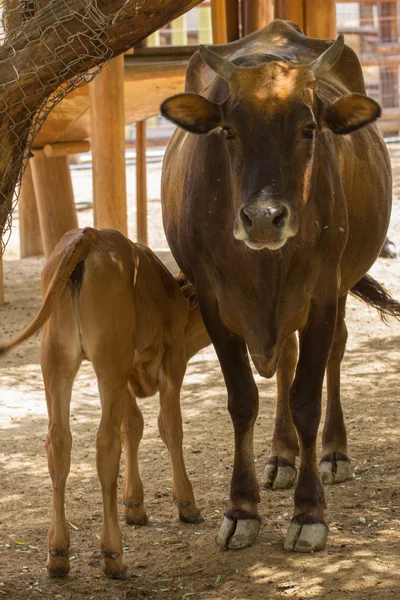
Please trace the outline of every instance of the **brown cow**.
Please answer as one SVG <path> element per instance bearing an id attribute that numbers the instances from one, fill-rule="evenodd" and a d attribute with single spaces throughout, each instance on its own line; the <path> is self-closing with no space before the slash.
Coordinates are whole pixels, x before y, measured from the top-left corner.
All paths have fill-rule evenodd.
<path id="1" fill-rule="evenodd" d="M 159 427 L 161 436 L 169 451 L 173 473 L 173 495 L 182 521 L 196 523 L 202 520 L 186 471 L 182 450 L 182 421 L 180 409 L 180 391 L 188 360 L 210 342 L 201 318 L 199 307 L 195 304 L 193 287 L 175 279 L 157 257 L 146 246 L 136 245 L 116 230 L 73 229 L 61 239 L 46 264 L 42 274 L 43 305 L 33 321 L 20 335 L 0 347 L 2 353 L 30 337 L 42 327 L 41 360 L 49 418 L 49 424 L 46 446 L 50 474 L 53 482 L 53 514 L 48 536 L 48 571 L 51 576 L 65 576 L 69 570 L 69 533 L 64 511 L 66 480 L 70 469 L 71 437 L 69 415 L 72 386 L 82 360 L 91 360 L 96 373 L 101 398 L 102 414 L 97 436 L 97 468 L 102 487 L 104 518 L 101 540 L 101 548 L 105 563 L 105 574 L 114 577 L 123 577 L 126 571 L 117 511 L 117 482 L 121 449 L 121 432 L 125 451 L 125 475 L 123 489 L 126 522 L 140 525 L 148 522 L 143 503 L 143 488 L 138 469 L 138 448 L 143 430 L 143 419 L 134 397 L 149 397 L 160 391 Z"/>
<path id="2" fill-rule="evenodd" d="M 198 49 L 189 63 L 185 92 L 164 101 L 161 113 L 180 127 L 175 133 L 165 155 L 162 188 L 163 218 L 168 241 L 178 265 L 196 287 L 203 318 L 220 360 L 228 391 L 228 405 L 234 426 L 235 452 L 230 500 L 218 538 L 220 547 L 240 548 L 255 542 L 259 528 L 259 491 L 253 462 L 253 430 L 258 410 L 258 391 L 251 373 L 247 349 L 259 374 L 269 379 L 281 364 L 282 376 L 278 378 L 278 410 L 272 450 L 265 476 L 265 484 L 283 488 L 293 482 L 299 438 L 301 464 L 295 495 L 295 512 L 284 543 L 285 550 L 312 551 L 323 548 L 329 531 L 324 516 L 325 501 L 316 459 L 316 438 L 320 420 L 322 382 L 327 368 L 328 404 L 323 439 L 321 470 L 326 481 L 343 481 L 351 476 L 344 421 L 340 403 L 340 365 L 346 342 L 345 309 L 347 293 L 357 284 L 359 294 L 372 291 L 379 300 L 379 291 L 363 277 L 377 257 L 385 238 L 391 209 L 391 170 L 386 146 L 373 122 L 380 116 L 380 106 L 367 96 L 359 60 L 340 35 L 336 42 L 307 38 L 293 22 L 273 21 L 269 26 L 230 44 Z M 300 341 L 297 356 L 296 331 Z"/>

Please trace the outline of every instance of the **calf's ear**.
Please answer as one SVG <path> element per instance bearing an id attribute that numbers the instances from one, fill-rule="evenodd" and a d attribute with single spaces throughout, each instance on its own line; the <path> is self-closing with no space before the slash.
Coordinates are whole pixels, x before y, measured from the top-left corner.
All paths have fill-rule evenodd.
<path id="1" fill-rule="evenodd" d="M 192 284 L 188 284 L 181 287 L 181 291 L 183 295 L 189 303 L 189 309 L 191 310 L 197 306 L 198 304 L 198 297 L 195 288 Z"/>
<path id="2" fill-rule="evenodd" d="M 348 134 L 373 122 L 381 116 L 381 108 L 377 102 L 366 96 L 359 94 L 351 94 L 340 97 L 326 109 L 324 116 L 325 125 L 332 131 L 337 134 Z"/>
<path id="3" fill-rule="evenodd" d="M 161 106 L 161 114 L 168 119 L 187 131 L 194 133 L 201 134 L 207 133 L 216 127 L 221 124 L 221 110 L 219 105 L 197 94 L 189 93 L 183 93 L 171 97 L 165 100 Z"/>

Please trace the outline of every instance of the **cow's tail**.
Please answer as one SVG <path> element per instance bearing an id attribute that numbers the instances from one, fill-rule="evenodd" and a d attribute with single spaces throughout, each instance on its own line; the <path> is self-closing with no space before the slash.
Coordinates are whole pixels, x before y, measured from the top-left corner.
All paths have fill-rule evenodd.
<path id="1" fill-rule="evenodd" d="M 53 252 L 53 257 L 50 257 L 49 261 L 54 260 L 54 255 L 58 255 L 59 262 L 56 264 L 41 307 L 39 311 L 29 325 L 20 333 L 9 341 L 0 344 L 0 356 L 4 354 L 30 337 L 40 330 L 49 318 L 61 296 L 67 284 L 70 277 L 78 264 L 85 259 L 91 249 L 96 238 L 96 230 L 90 228 L 86 228 L 81 230 L 74 230 L 66 235 L 72 238 L 69 240 L 62 239 L 59 246 L 57 246 Z"/>
<path id="2" fill-rule="evenodd" d="M 351 290 L 351 294 L 372 306 L 379 311 L 382 320 L 386 323 L 389 317 L 394 317 L 400 320 L 400 302 L 391 297 L 384 287 L 375 280 L 367 273 Z"/>

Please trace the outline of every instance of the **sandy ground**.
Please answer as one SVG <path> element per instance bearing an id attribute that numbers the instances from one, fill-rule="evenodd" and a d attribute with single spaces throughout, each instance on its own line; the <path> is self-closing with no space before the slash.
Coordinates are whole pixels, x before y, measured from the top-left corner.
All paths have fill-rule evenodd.
<path id="1" fill-rule="evenodd" d="M 202 525 L 180 525 L 171 497 L 169 458 L 157 432 L 158 398 L 151 398 L 140 402 L 145 417 L 145 431 L 141 449 L 141 466 L 150 524 L 142 529 L 121 524 L 130 576 L 126 581 L 109 581 L 102 576 L 99 543 L 101 520 L 101 496 L 95 469 L 95 433 L 99 418 L 98 392 L 91 365 L 84 364 L 75 383 L 72 406 L 73 451 L 72 468 L 67 489 L 67 517 L 70 522 L 72 569 L 66 580 L 49 580 L 45 569 L 47 532 L 50 516 L 51 488 L 44 447 L 47 419 L 39 363 L 39 338 L 33 339 L 0 362 L 0 597 L 17 599 L 204 600 L 308 599 L 397 600 L 400 596 L 400 531 L 398 362 L 400 358 L 400 324 L 392 321 L 387 328 L 375 312 L 351 298 L 348 309 L 349 340 L 343 368 L 343 403 L 349 434 L 349 447 L 356 479 L 345 484 L 326 488 L 330 539 L 324 552 L 306 556 L 283 553 L 282 542 L 292 512 L 292 492 L 262 492 L 260 511 L 263 522 L 258 542 L 253 547 L 237 552 L 218 552 L 214 542 L 227 498 L 232 467 L 232 429 L 226 407 L 226 394 L 219 366 L 212 348 L 201 352 L 189 365 L 181 401 L 184 418 L 186 463 L 205 521 Z M 5 257 L 6 306 L 0 307 L 0 337 L 7 338 L 21 329 L 40 306 L 39 276 L 45 260 L 39 257 L 18 261 L 18 218 Z M 275 383 L 258 379 L 261 397 L 255 442 L 257 468 L 260 473 L 267 458 L 274 417 Z M 150 245 L 155 248 L 166 248 L 158 205 L 160 164 L 149 165 L 150 203 Z M 400 297 L 400 262 L 379 259 L 372 272 L 396 297 Z M 90 171 L 74 171 L 73 176 L 77 200 L 90 200 Z M 130 234 L 134 238 L 134 176 L 132 167 L 128 171 Z M 395 193 L 400 197 L 400 146 L 390 146 L 396 181 Z M 391 236 L 400 249 L 400 201 L 395 200 Z M 92 212 L 88 210 L 79 213 L 81 225 L 91 224 Z"/>

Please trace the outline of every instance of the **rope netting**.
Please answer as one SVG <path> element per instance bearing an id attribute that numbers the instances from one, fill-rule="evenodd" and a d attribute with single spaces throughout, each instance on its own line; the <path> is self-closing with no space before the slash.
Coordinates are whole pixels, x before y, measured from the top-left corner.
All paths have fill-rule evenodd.
<path id="1" fill-rule="evenodd" d="M 105 30 L 119 15 L 125 5 L 114 15 L 104 15 L 98 7 L 96 0 L 75 3 L 80 12 L 74 10 L 74 2 L 68 1 L 63 2 L 50 0 L 2 0 L 0 5 L 0 175 L 2 182 L 0 193 L 0 257 L 3 253 L 11 234 L 12 213 L 17 203 L 22 176 L 31 153 L 32 143 L 52 108 L 71 91 L 90 82 L 101 70 L 104 65 L 113 55 Z M 91 65 L 100 64 L 81 74 L 75 74 L 84 61 Z M 70 24 L 79 19 L 79 32 Z M 50 38 L 52 42 L 51 47 L 44 41 Z M 42 46 L 38 54 L 38 40 Z M 46 10 L 45 19 L 41 17 Z"/>

